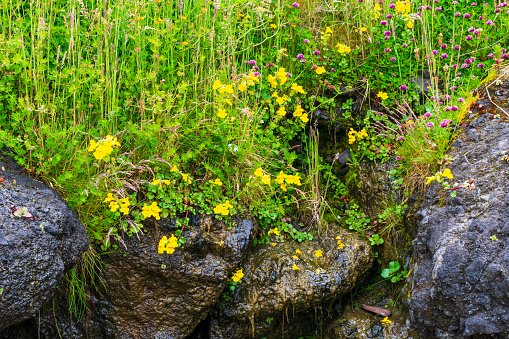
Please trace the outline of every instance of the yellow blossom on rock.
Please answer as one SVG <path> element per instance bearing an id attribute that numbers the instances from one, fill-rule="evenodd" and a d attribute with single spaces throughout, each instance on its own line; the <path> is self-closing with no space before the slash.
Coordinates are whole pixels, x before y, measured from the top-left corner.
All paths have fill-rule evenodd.
<path id="1" fill-rule="evenodd" d="M 165 251 L 169 254 L 172 254 L 178 246 L 177 238 L 172 234 L 172 235 L 169 240 L 166 236 L 163 236 L 159 242 L 158 247 L 158 253 L 162 255 Z"/>
<path id="2" fill-rule="evenodd" d="M 271 244 L 274 248 L 277 244 L 278 243 L 271 243 Z"/>
<path id="3" fill-rule="evenodd" d="M 315 71 L 316 73 L 320 75 L 321 74 L 325 73 L 325 68 L 321 66 L 319 68 L 318 66 L 316 70 Z"/>
<path id="4" fill-rule="evenodd" d="M 386 324 L 390 324 L 393 322 L 387 318 L 389 317 L 386 317 L 382 320 L 381 321 L 382 323 Z"/>
<path id="5" fill-rule="evenodd" d="M 302 253 L 300 249 L 297 249 L 295 253 L 297 254 L 301 254 Z"/>
<path id="6" fill-rule="evenodd" d="M 449 170 L 451 169 L 446 168 L 441 175 L 444 177 L 446 177 L 450 179 L 453 179 L 453 175 L 451 171 Z"/>
<path id="7" fill-rule="evenodd" d="M 295 254 L 292 258 L 295 260 L 299 260 L 298 256 L 296 255 Z"/>
<path id="8" fill-rule="evenodd" d="M 315 256 L 318 257 L 322 257 L 323 253 L 321 250 L 317 250 L 315 253 Z"/>
<path id="9" fill-rule="evenodd" d="M 301 269 L 294 263 L 293 262 L 292 270 L 296 271 Z"/>
<path id="10" fill-rule="evenodd" d="M 232 280 L 235 282 L 237 282 L 241 280 L 244 275 L 242 271 L 242 269 L 239 270 L 233 275 Z"/>

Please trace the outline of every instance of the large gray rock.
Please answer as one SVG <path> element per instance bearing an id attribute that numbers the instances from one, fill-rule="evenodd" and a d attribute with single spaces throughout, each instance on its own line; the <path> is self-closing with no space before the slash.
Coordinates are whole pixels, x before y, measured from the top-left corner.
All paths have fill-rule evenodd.
<path id="1" fill-rule="evenodd" d="M 300 243 L 289 241 L 272 245 L 260 245 L 252 248 L 243 266 L 244 277 L 237 285 L 235 291 L 222 300 L 218 314 L 212 316 L 210 334 L 210 338 L 281 338 L 283 334 L 293 338 L 292 333 L 302 334 L 301 325 L 309 323 L 309 329 L 316 323 L 317 309 L 331 303 L 352 289 L 359 278 L 371 267 L 373 260 L 373 253 L 370 245 L 356 234 L 349 233 L 337 227 L 328 236 L 322 235 L 320 239 Z M 345 246 L 338 250 L 336 236 L 341 236 L 341 241 Z M 322 250 L 323 257 L 315 257 L 316 250 Z M 298 248 L 301 252 L 296 261 L 293 257 Z M 301 270 L 291 270 L 294 262 Z"/>
<path id="2" fill-rule="evenodd" d="M 57 193 L 41 182 L 28 177 L 11 158 L 0 152 L 0 176 L 3 180 L 0 185 L 0 330 L 34 316 L 53 296 L 65 273 L 73 267 L 90 245 L 85 229 L 77 215 Z M 25 207 L 32 217 L 14 215 L 15 209 Z"/>
<path id="3" fill-rule="evenodd" d="M 170 236 L 177 229 L 173 220 L 163 219 L 159 221 L 149 220 L 144 227 L 145 232 L 139 239 L 135 236 L 123 238 L 127 248 L 126 254 L 116 253 L 106 259 L 103 271 L 106 293 L 100 302 L 95 332 L 97 338 L 184 338 L 190 334 L 199 322 L 205 318 L 221 294 L 232 271 L 238 269 L 252 242 L 254 231 L 254 224 L 246 219 L 241 219 L 230 229 L 223 223 L 209 216 L 193 217 L 189 225 L 182 234 L 186 239 L 184 246 L 177 248 L 173 254 L 158 254 L 158 243 L 162 236 Z"/>
<path id="4" fill-rule="evenodd" d="M 410 290 L 409 308 L 413 324 L 424 338 L 461 338 L 473 336 L 481 338 L 494 336 L 508 338 L 509 332 L 509 164 L 500 158 L 509 153 L 509 123 L 497 118 L 490 119 L 491 113 L 483 114 L 492 104 L 487 100 L 482 100 L 464 125 L 470 125 L 462 130 L 449 155 L 455 159 L 447 166 L 453 173 L 455 182 L 464 183 L 472 178 L 476 180 L 474 190 L 460 189 L 457 197 L 451 198 L 438 183 L 432 184 L 427 193 L 425 201 L 417 215 L 420 219 L 417 236 L 413 243 L 415 248 L 415 262 L 408 283 Z M 501 105 L 505 104 L 494 95 L 495 87 L 490 96 Z"/>

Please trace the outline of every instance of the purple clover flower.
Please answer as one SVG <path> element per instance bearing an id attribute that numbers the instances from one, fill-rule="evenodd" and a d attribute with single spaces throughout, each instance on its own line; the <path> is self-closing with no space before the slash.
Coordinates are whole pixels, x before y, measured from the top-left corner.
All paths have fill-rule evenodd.
<path id="1" fill-rule="evenodd" d="M 440 124 L 441 129 L 442 128 L 445 128 L 449 126 L 450 123 L 451 125 L 452 121 L 451 119 L 443 119 Z"/>
<path id="2" fill-rule="evenodd" d="M 469 40 L 471 40 L 474 38 L 470 35 L 469 34 L 466 38 L 467 42 Z"/>
<path id="3" fill-rule="evenodd" d="M 295 8 L 299 8 L 301 6 L 296 2 L 295 2 L 291 5 Z"/>
<path id="4" fill-rule="evenodd" d="M 382 20 L 380 23 L 381 25 L 385 26 L 389 23 L 385 20 Z"/>
<path id="5" fill-rule="evenodd" d="M 399 89 L 403 91 L 407 90 L 407 86 L 403 84 L 404 85 L 401 85 L 400 84 Z"/>
<path id="6" fill-rule="evenodd" d="M 298 59 L 300 60 L 304 58 L 304 55 L 302 54 L 298 54 L 297 56 L 297 60 Z"/>
<path id="7" fill-rule="evenodd" d="M 320 51 L 316 50 L 313 52 L 313 55 L 320 55 Z"/>
<path id="8" fill-rule="evenodd" d="M 442 53 L 440 57 L 443 59 L 448 58 L 448 54 L 447 53 L 443 53 L 443 55 Z"/>

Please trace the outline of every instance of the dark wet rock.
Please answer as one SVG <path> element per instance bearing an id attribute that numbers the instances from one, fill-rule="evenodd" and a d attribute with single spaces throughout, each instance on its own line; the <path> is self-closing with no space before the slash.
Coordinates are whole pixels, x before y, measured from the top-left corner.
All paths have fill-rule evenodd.
<path id="1" fill-rule="evenodd" d="M 244 277 L 233 292 L 228 294 L 227 298 L 222 300 L 218 313 L 211 320 L 211 338 L 248 338 L 252 337 L 281 338 L 283 334 L 292 332 L 296 327 L 305 325 L 309 329 L 315 327 L 316 308 L 328 303 L 332 306 L 333 301 L 352 289 L 360 276 L 372 266 L 373 254 L 370 244 L 355 235 L 336 227 L 328 236 L 323 236 L 321 240 L 309 241 L 302 243 L 288 241 L 274 246 L 270 244 L 253 247 L 243 266 Z M 338 250 L 336 236 L 340 236 L 345 247 Z M 323 250 L 323 257 L 315 257 L 316 250 Z M 301 251 L 297 260 L 293 259 L 297 249 Z M 294 262 L 301 270 L 291 270 Z"/>
<path id="2" fill-rule="evenodd" d="M 432 83 L 430 79 L 423 76 L 418 76 L 416 77 L 412 77 L 411 79 L 411 83 L 416 84 L 418 85 L 420 94 L 423 95 L 427 95 L 429 94 L 429 90 L 432 86 Z"/>
<path id="3" fill-rule="evenodd" d="M 0 298 L 0 330 L 23 321 L 35 315 L 54 295 L 65 273 L 73 267 L 89 247 L 89 242 L 86 231 L 77 215 L 57 193 L 44 184 L 24 174 L 22 169 L 9 157 L 5 155 L 5 148 L 0 155 L 0 175 L 5 181 L 0 186 L 0 286 L 2 290 Z M 19 207 L 26 207 L 32 217 L 13 215 L 13 210 Z"/>
<path id="4" fill-rule="evenodd" d="M 509 165 L 500 160 L 509 150 L 509 124 L 499 119 L 489 119 L 490 114 L 480 114 L 469 121 L 462 123 L 465 127 L 460 131 L 459 140 L 455 142 L 449 155 L 455 159 L 447 166 L 454 174 L 454 182 L 462 183 L 475 178 L 475 189 L 458 189 L 458 198 L 452 198 L 443 191 L 439 183 L 431 184 L 419 213 L 418 235 L 414 241 L 415 253 L 412 274 L 408 280 L 410 296 L 408 302 L 412 322 L 423 338 L 501 337 L 509 338 Z M 485 101 L 478 110 L 486 109 L 490 103 Z M 499 105 L 505 104 L 499 100 Z"/>
<path id="5" fill-rule="evenodd" d="M 348 164 L 346 163 L 351 161 L 351 154 L 350 149 L 348 149 L 336 154 L 335 158 L 339 165 L 342 166 Z"/>
<path id="6" fill-rule="evenodd" d="M 176 230 L 169 220 L 162 220 L 145 225 L 146 232 L 138 240 L 135 236 L 124 238 L 128 254 L 116 253 L 105 259 L 104 276 L 107 296 L 101 300 L 99 326 L 106 337 L 125 338 L 185 338 L 205 318 L 223 290 L 228 278 L 234 270 L 238 269 L 242 260 L 251 244 L 254 228 L 253 222 L 246 220 L 240 220 L 230 229 L 210 216 L 204 216 L 200 223 L 189 226 L 184 230 L 183 235 L 187 240 L 184 246 L 176 249 L 173 254 L 158 254 L 157 247 L 162 236 L 168 236 Z"/>

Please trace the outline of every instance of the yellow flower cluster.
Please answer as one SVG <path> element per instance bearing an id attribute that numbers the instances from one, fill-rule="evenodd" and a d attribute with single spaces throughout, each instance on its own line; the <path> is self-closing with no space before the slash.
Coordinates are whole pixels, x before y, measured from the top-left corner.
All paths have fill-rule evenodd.
<path id="1" fill-rule="evenodd" d="M 377 95 L 377 97 L 381 98 L 381 100 L 387 100 L 388 98 L 388 94 L 384 92 L 380 91 L 379 91 Z"/>
<path id="2" fill-rule="evenodd" d="M 335 238 L 339 241 L 337 241 L 338 249 L 342 249 L 345 245 L 341 242 L 341 238 L 342 237 L 338 236 Z"/>
<path id="3" fill-rule="evenodd" d="M 307 123 L 309 120 L 307 113 L 304 113 L 304 111 L 301 106 L 302 105 L 297 105 L 297 106 L 293 114 L 295 116 L 293 117 L 298 117 L 300 118 L 302 122 Z"/>
<path id="4" fill-rule="evenodd" d="M 163 180 L 155 179 L 155 177 L 151 183 L 152 185 L 156 185 L 161 186 L 161 181 L 164 185 L 169 186 L 171 184 L 171 180 L 169 180 L 165 179 Z"/>
<path id="5" fill-rule="evenodd" d="M 233 86 L 230 83 L 229 85 L 223 84 L 218 80 L 216 80 L 213 85 L 213 89 L 215 90 L 219 90 L 217 91 L 222 94 L 223 93 L 233 94 L 234 92 Z"/>
<path id="6" fill-rule="evenodd" d="M 270 180 L 271 180 L 269 175 L 264 175 L 263 170 L 260 168 L 259 168 L 255 170 L 254 174 L 256 177 L 260 177 L 263 183 L 267 185 L 270 185 Z"/>
<path id="7" fill-rule="evenodd" d="M 297 255 L 302 253 L 298 248 L 295 252 L 295 255 L 293 257 L 294 260 L 299 260 L 298 256 Z M 293 262 L 292 270 L 297 271 L 295 270 L 300 270 L 300 268 L 294 263 Z"/>
<path id="8" fill-rule="evenodd" d="M 278 229 L 276 226 L 276 228 L 269 230 L 268 234 L 270 235 L 271 234 L 275 234 L 273 235 L 279 236 L 280 234 Z"/>
<path id="9" fill-rule="evenodd" d="M 287 79 L 287 73 L 285 69 L 286 68 L 279 68 L 279 69 L 275 74 L 274 76 L 270 75 L 268 76 L 268 80 L 273 88 L 276 88 L 278 85 L 278 81 L 277 83 L 278 79 L 281 86 L 282 85 L 286 83 Z"/>
<path id="10" fill-rule="evenodd" d="M 348 46 L 341 44 L 338 43 L 336 46 L 337 49 L 338 47 L 338 52 L 341 54 L 349 54 L 351 52 L 351 48 Z"/>
<path id="11" fill-rule="evenodd" d="M 236 282 L 240 281 L 243 277 L 244 275 L 242 271 L 242 269 L 240 269 L 236 272 L 235 272 L 231 279 L 235 282 Z"/>
<path id="12" fill-rule="evenodd" d="M 276 112 L 279 116 L 283 117 L 285 116 L 287 112 L 286 113 L 286 108 L 284 106 L 280 106 L 277 112 Z"/>
<path id="13" fill-rule="evenodd" d="M 323 255 L 323 254 L 322 250 L 318 250 L 315 252 L 315 256 L 318 257 L 322 257 Z"/>
<path id="14" fill-rule="evenodd" d="M 324 67 L 322 66 L 318 67 L 315 70 L 316 73 L 320 75 L 321 74 L 325 73 L 326 72 Z"/>
<path id="15" fill-rule="evenodd" d="M 395 5 L 396 7 L 395 6 L 396 11 L 406 16 L 410 13 L 411 9 L 411 3 L 409 2 L 405 2 L 397 1 Z"/>
<path id="16" fill-rule="evenodd" d="M 108 193 L 107 196 L 103 202 L 108 203 L 109 201 L 109 205 L 110 211 L 115 212 L 120 206 L 120 212 L 124 213 L 126 216 L 129 212 L 129 206 L 131 205 L 128 197 L 117 200 L 118 199 L 111 194 L 113 193 Z"/>
<path id="17" fill-rule="evenodd" d="M 211 183 L 213 185 L 223 186 L 221 185 L 223 184 L 219 178 L 216 178 L 214 181 L 210 180 L 209 179 L 209 183 Z"/>
<path id="18" fill-rule="evenodd" d="M 393 322 L 387 318 L 389 317 L 386 317 L 382 320 L 381 321 L 382 323 L 386 324 L 390 324 Z"/>
<path id="19" fill-rule="evenodd" d="M 364 137 L 368 137 L 368 135 L 364 128 L 359 132 L 354 131 L 352 127 L 348 133 L 348 138 L 349 144 L 352 144 L 357 140 L 355 139 L 360 140 Z"/>
<path id="20" fill-rule="evenodd" d="M 90 140 L 90 144 L 88 150 L 90 152 L 94 151 L 93 155 L 96 159 L 101 160 L 110 154 L 113 150 L 114 145 L 120 147 L 120 143 L 117 140 L 117 138 L 110 135 L 108 135 L 103 139 L 98 142 L 94 140 Z"/>
<path id="21" fill-rule="evenodd" d="M 161 209 L 157 206 L 157 202 L 154 202 L 150 205 L 145 204 L 142 209 L 142 215 L 146 218 L 153 216 L 157 219 L 155 220 L 160 220 L 160 217 L 159 212 L 161 212 Z"/>
<path id="22" fill-rule="evenodd" d="M 300 179 L 301 179 L 299 175 L 298 174 L 294 175 L 288 175 L 284 173 L 281 171 L 276 178 L 276 182 L 280 185 L 281 189 L 286 192 L 287 190 L 287 184 L 293 184 L 299 186 L 301 185 Z"/>
<path id="23" fill-rule="evenodd" d="M 162 255 L 165 251 L 169 254 L 172 254 L 178 246 L 177 238 L 172 234 L 172 235 L 169 240 L 166 236 L 163 236 L 159 242 L 158 249 L 158 253 Z"/>
<path id="24" fill-rule="evenodd" d="M 302 89 L 304 88 L 296 83 L 292 83 L 291 89 L 297 93 L 306 94 L 306 92 Z"/>
<path id="25" fill-rule="evenodd" d="M 229 200 L 228 199 L 225 203 L 217 205 L 214 209 L 214 213 L 216 214 L 229 215 L 229 208 L 233 208 L 233 207 L 229 202 Z"/>
<path id="26" fill-rule="evenodd" d="M 427 177 L 427 181 L 426 181 L 425 185 L 427 185 L 435 180 L 436 180 L 439 182 L 440 182 L 444 179 L 441 178 L 444 178 L 453 179 L 453 175 L 450 169 L 446 168 L 443 172 L 437 172 L 434 176 L 430 177 Z"/>

